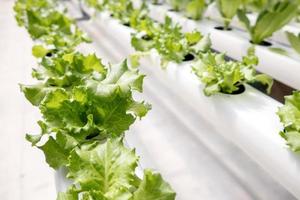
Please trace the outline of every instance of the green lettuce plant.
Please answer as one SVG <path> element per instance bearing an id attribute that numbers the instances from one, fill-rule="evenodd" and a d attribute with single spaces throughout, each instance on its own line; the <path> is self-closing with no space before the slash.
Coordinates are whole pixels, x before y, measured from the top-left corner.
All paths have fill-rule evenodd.
<path id="1" fill-rule="evenodd" d="M 19 25 L 26 27 L 32 39 L 41 41 L 46 45 L 54 45 L 56 49 L 68 49 L 73 48 L 82 42 L 89 42 L 89 40 L 85 34 L 75 25 L 73 21 L 64 14 L 66 11 L 61 9 L 56 3 L 56 1 L 42 0 L 33 0 L 29 1 L 21 0 L 17 0 L 14 7 L 16 19 Z"/>
<path id="2" fill-rule="evenodd" d="M 65 80 L 55 76 L 47 77 L 46 81 L 33 85 L 22 85 L 21 87 L 27 99 L 40 109 L 44 120 L 39 122 L 42 130 L 41 134 L 37 135 L 27 135 L 27 138 L 31 143 L 44 151 L 48 164 L 56 169 L 66 164 L 69 152 L 75 146 L 88 140 L 112 138 L 121 136 L 138 117 L 142 117 L 146 114 L 150 107 L 150 105 L 135 101 L 132 96 L 132 90 L 142 91 L 143 75 L 139 75 L 137 71 L 131 70 L 127 67 L 126 61 L 120 64 L 112 66 L 108 69 L 103 68 L 98 59 L 92 55 L 84 57 L 79 54 L 79 58 L 73 58 L 72 63 L 66 66 L 74 66 L 75 72 L 66 71 L 63 73 L 75 76 L 68 78 L 69 84 L 64 85 L 56 84 L 57 82 L 52 80 Z M 42 138 L 47 141 L 41 145 L 39 143 Z M 59 139 L 66 141 L 70 140 L 67 145 Z M 58 159 L 57 154 L 62 155 L 62 159 Z M 55 149 L 56 155 L 51 151 Z M 83 65 L 76 65 L 78 63 Z"/>
<path id="3" fill-rule="evenodd" d="M 233 61 L 226 61 L 224 55 L 218 53 L 208 52 L 202 55 L 201 59 L 198 60 L 193 66 L 193 72 L 197 75 L 204 85 L 204 94 L 208 96 L 218 93 L 234 94 L 238 92 L 242 92 L 240 87 L 243 87 L 245 83 L 249 83 L 258 81 L 267 86 L 269 93 L 273 82 L 269 76 L 262 74 L 256 74 L 255 66 L 258 64 L 258 60 L 254 53 L 254 49 L 250 48 L 247 56 L 245 56 L 241 62 Z"/>
<path id="4" fill-rule="evenodd" d="M 166 16 L 164 24 L 152 23 L 146 23 L 150 26 L 144 26 L 143 28 L 139 29 L 137 34 L 133 34 L 131 42 L 132 45 L 136 50 L 144 52 L 150 51 L 151 49 L 155 49 L 161 55 L 162 59 L 162 66 L 171 61 L 178 63 L 180 63 L 185 60 L 186 55 L 192 55 L 196 57 L 199 54 L 206 51 L 210 48 L 211 44 L 209 36 L 204 36 L 198 31 L 183 33 L 179 25 L 173 25 L 172 19 Z M 145 38 L 143 33 L 146 33 L 147 38 Z"/>
<path id="5" fill-rule="evenodd" d="M 285 0 L 277 3 L 275 5 L 262 11 L 258 16 L 254 25 L 251 25 L 250 21 L 247 16 L 245 10 L 239 10 L 238 13 L 239 20 L 242 22 L 248 31 L 251 37 L 251 42 L 255 44 L 260 44 L 267 38 L 272 36 L 272 34 L 280 29 L 294 18 L 297 12 L 298 4 L 294 1 L 289 0 Z"/>
<path id="6" fill-rule="evenodd" d="M 69 172 L 67 177 L 73 180 L 74 182 L 65 193 L 59 193 L 58 200 L 77 200 L 82 198 L 84 199 L 95 200 L 99 199 L 108 200 L 122 199 L 123 200 L 140 200 L 144 199 L 155 200 L 171 200 L 175 199 L 175 194 L 167 183 L 163 181 L 162 177 L 160 175 L 149 170 L 144 170 L 144 176 L 142 179 L 135 174 L 135 171 L 138 165 L 138 158 L 135 154 L 135 151 L 124 147 L 122 139 L 109 139 L 104 143 L 100 143 L 96 142 L 83 145 L 79 148 L 73 150 L 69 159 L 70 163 L 67 167 Z"/>
<path id="7" fill-rule="evenodd" d="M 188 2 L 188 0 L 166 0 L 167 2 L 172 8 L 173 9 L 176 11 L 179 11 L 185 8 Z"/>
<path id="8" fill-rule="evenodd" d="M 287 37 L 290 43 L 292 48 L 299 54 L 300 54 L 300 34 L 298 34 L 298 36 L 295 34 L 290 32 L 286 32 Z"/>
<path id="9" fill-rule="evenodd" d="M 223 18 L 224 23 L 224 27 L 226 30 L 229 29 L 229 28 L 231 21 L 235 15 L 236 15 L 238 10 L 242 4 L 242 0 L 216 0 L 217 6 L 221 15 Z"/>
<path id="10" fill-rule="evenodd" d="M 243 6 L 245 9 L 250 11 L 259 12 L 264 9 L 268 6 L 271 6 L 272 1 L 268 0 L 243 0 Z"/>
<path id="11" fill-rule="evenodd" d="M 203 14 L 205 11 L 207 7 L 207 4 L 205 0 L 192 0 L 188 2 L 185 8 L 185 15 L 190 18 L 196 20 L 198 20 L 202 18 Z"/>
<path id="12" fill-rule="evenodd" d="M 296 152 L 300 150 L 300 92 L 298 91 L 294 91 L 292 95 L 288 96 L 285 97 L 285 102 L 284 106 L 280 107 L 277 113 L 284 127 L 284 130 L 280 132 L 280 135 L 286 140 L 287 144 L 291 149 L 291 150 Z"/>

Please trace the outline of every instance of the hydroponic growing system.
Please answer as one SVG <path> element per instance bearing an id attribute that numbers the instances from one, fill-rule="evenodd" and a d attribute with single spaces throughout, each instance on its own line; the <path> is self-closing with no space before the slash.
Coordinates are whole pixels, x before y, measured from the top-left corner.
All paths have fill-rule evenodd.
<path id="1" fill-rule="evenodd" d="M 293 0 L 272 1 L 246 0 L 174 0 L 160 1 L 124 0 L 72 0 L 68 1 L 46 0 L 17 0 L 14 7 L 17 23 L 26 28 L 35 43 L 31 53 L 37 58 L 37 67 L 33 69 L 32 75 L 37 81 L 33 84 L 20 84 L 21 89 L 28 101 L 39 109 L 42 115 L 42 120 L 38 122 L 42 133 L 35 135 L 27 135 L 25 139 L 44 152 L 48 165 L 56 170 L 56 180 L 59 200 L 87 199 L 128 200 L 169 200 L 176 198 L 176 193 L 160 174 L 141 167 L 133 146 L 126 142 L 126 132 L 135 121 L 146 116 L 151 107 L 150 103 L 138 99 L 136 95 L 143 92 L 143 80 L 145 76 L 158 76 L 165 84 L 175 88 L 200 115 L 203 120 L 198 122 L 212 124 L 215 130 L 245 152 L 287 190 L 300 200 L 300 158 L 297 153 L 300 149 L 300 93 L 296 91 L 300 89 L 300 2 Z M 106 63 L 94 54 L 84 54 L 79 47 L 84 43 L 96 42 L 99 38 L 93 36 L 106 32 L 106 42 L 115 47 L 113 51 L 124 58 L 122 62 L 115 64 Z M 279 85 L 289 89 L 275 97 L 273 93 Z M 93 24 L 98 32 L 92 34 L 89 28 Z M 279 102 L 285 96 L 285 102 Z"/>

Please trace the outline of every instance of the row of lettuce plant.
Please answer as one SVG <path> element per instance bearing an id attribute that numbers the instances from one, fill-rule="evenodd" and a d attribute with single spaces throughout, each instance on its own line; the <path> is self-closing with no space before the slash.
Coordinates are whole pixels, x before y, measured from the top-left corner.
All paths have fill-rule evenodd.
<path id="1" fill-rule="evenodd" d="M 32 75 L 37 81 L 32 85 L 21 85 L 21 89 L 30 103 L 40 109 L 43 119 L 37 122 L 41 129 L 41 133 L 36 135 L 29 135 L 25 137 L 36 147 L 43 151 L 47 162 L 53 169 L 66 168 L 67 172 L 67 178 L 71 179 L 73 183 L 66 192 L 59 192 L 57 200 L 77 200 L 81 199 L 98 200 L 115 200 L 119 199 L 126 200 L 170 200 L 175 199 L 175 194 L 168 183 L 163 180 L 161 175 L 148 169 L 144 171 L 143 178 L 137 176 L 136 171 L 139 159 L 134 150 L 124 145 L 124 134 L 137 118 L 143 118 L 152 106 L 144 102 L 138 102 L 132 97 L 135 91 L 142 92 L 144 75 L 140 74 L 138 70 L 127 65 L 126 60 L 119 64 L 106 66 L 102 62 L 95 54 L 84 55 L 75 49 L 80 43 L 90 41 L 85 35 L 66 14 L 66 9 L 60 4 L 54 0 L 17 0 L 14 7 L 18 24 L 25 27 L 36 44 L 32 49 L 32 53 L 38 60 L 38 67 L 32 70 Z"/>
<path id="2" fill-rule="evenodd" d="M 251 35 L 252 41 L 255 43 L 261 43 L 264 39 L 269 37 L 277 30 L 278 30 L 290 21 L 295 15 L 297 8 L 297 3 L 294 1 L 285 1 L 277 2 L 265 1 L 255 2 L 251 1 L 245 2 L 250 4 L 257 10 L 263 10 L 259 15 L 254 25 L 250 26 L 250 21 L 246 14 L 248 7 L 242 10 L 238 10 L 240 6 L 239 4 L 245 3 L 241 1 L 231 1 L 221 0 L 217 1 L 218 7 L 221 14 L 224 18 L 229 20 L 224 22 L 226 27 L 228 28 L 231 20 L 237 13 L 240 21 L 244 23 Z M 284 130 L 279 133 L 287 142 L 288 146 L 294 151 L 300 151 L 300 93 L 296 90 L 292 95 L 285 97 L 285 105 L 281 107 L 277 113 L 281 121 L 284 126 Z M 214 80 L 216 77 L 214 73 L 208 75 L 206 71 L 217 71 L 209 64 L 200 59 L 197 65 L 201 68 L 194 67 L 196 73 L 200 70 L 199 76 L 203 79 L 207 78 L 209 82 Z M 246 74 L 254 74 L 250 71 L 255 69 L 247 66 L 254 66 L 258 64 L 258 61 L 254 54 L 253 49 L 249 49 L 248 56 L 243 58 L 241 68 L 245 68 L 249 73 Z M 300 53 L 300 37 L 292 33 L 287 33 L 288 38 L 293 48 Z M 204 59 L 214 63 L 218 63 L 218 68 L 222 68 L 224 62 L 224 58 L 220 59 Z M 205 70 L 205 77 L 203 75 L 203 65 L 206 68 L 211 68 L 211 70 Z M 249 81 L 253 80 L 253 75 L 247 78 Z M 212 84 L 212 91 L 215 89 L 216 85 Z M 226 80 L 230 80 L 234 76 L 229 76 Z M 209 86 L 207 89 L 209 91 L 211 88 Z M 239 63 L 231 63 L 235 65 Z M 260 79 L 264 82 L 264 78 Z M 260 74 L 258 78 L 259 80 L 261 75 Z M 220 78 L 223 76 L 216 76 Z"/>
<path id="3" fill-rule="evenodd" d="M 230 22 L 236 14 L 240 20 L 245 26 L 251 35 L 252 42 L 258 44 L 262 42 L 276 31 L 280 29 L 285 25 L 290 22 L 299 10 L 299 1 L 290 1 L 286 0 L 282 1 L 272 1 L 264 0 L 258 1 L 248 0 L 244 1 L 238 0 L 233 1 L 223 0 L 217 0 L 216 2 L 221 15 L 224 17 L 224 23 L 225 27 L 229 28 Z M 285 105 L 281 107 L 277 113 L 284 127 L 283 131 L 279 134 L 287 141 L 287 145 L 295 152 L 300 151 L 300 95 L 299 91 L 294 91 L 292 95 L 285 97 Z M 212 72 L 218 71 L 210 64 L 200 59 L 197 63 L 198 63 L 194 69 L 196 73 L 200 71 L 199 77 L 200 77 L 204 80 L 215 82 L 213 80 L 217 77 L 221 79 L 225 77 L 215 75 L 219 73 L 207 73 L 207 71 Z M 247 66 L 254 66 L 258 64 L 258 61 L 254 54 L 253 49 L 249 49 L 248 57 L 244 57 L 242 63 L 245 63 L 241 66 L 242 70 L 246 65 L 247 74 L 253 74 L 253 68 Z M 287 32 L 287 37 L 292 47 L 296 52 L 300 53 L 300 36 L 290 32 Z M 251 25 L 250 21 L 246 13 L 250 10 L 261 11 L 258 16 L 254 25 Z M 214 63 L 218 63 L 218 68 L 223 69 L 224 58 L 220 59 L 204 59 Z M 215 90 L 216 85 L 212 83 L 212 88 L 210 87 L 206 88 L 208 94 L 211 89 Z M 266 79 L 259 74 L 257 79 L 261 79 L 264 84 Z M 232 80 L 233 76 L 229 76 L 224 80 Z M 176 2 L 171 0 L 167 2 L 172 5 Z M 248 77 L 249 81 L 253 80 L 253 76 Z M 206 68 L 205 73 L 203 73 L 203 66 Z M 198 12 L 202 12 L 203 8 L 198 10 Z M 182 1 L 177 1 L 180 3 L 185 3 Z M 231 63 L 235 65 L 239 63 Z M 197 65 L 201 67 L 197 69 Z M 242 4 L 243 9 L 240 9 Z"/>
<path id="4" fill-rule="evenodd" d="M 181 29 L 177 24 L 173 25 L 172 20 L 168 17 L 166 17 L 164 25 L 152 20 L 147 14 L 147 7 L 144 3 L 140 8 L 134 8 L 132 1 L 117 2 L 111 1 L 104 4 L 94 3 L 94 8 L 101 7 L 102 10 L 106 8 L 111 12 L 110 8 L 117 4 L 124 9 L 113 10 L 112 16 L 116 16 L 119 20 L 121 16 L 126 14 L 129 26 L 136 30 L 136 33 L 132 34 L 132 38 L 131 42 L 133 47 L 139 51 L 148 51 L 154 48 L 161 56 L 164 61 L 171 61 L 179 63 L 183 62 L 186 55 L 191 54 L 196 57 L 196 61 L 191 63 L 193 71 L 201 80 L 205 84 L 204 93 L 208 96 L 221 92 L 223 93 L 232 94 L 239 92 L 240 86 L 246 83 L 258 81 L 267 86 L 267 90 L 270 92 L 272 84 L 272 80 L 269 76 L 262 74 L 256 74 L 255 66 L 258 64 L 258 59 L 255 55 L 255 50 L 253 46 L 249 48 L 247 56 L 243 57 L 242 61 L 229 61 L 225 59 L 225 54 L 213 52 L 210 48 L 211 44 L 208 36 L 203 36 L 200 32 L 196 31 L 188 33 L 182 33 Z M 293 96 L 287 96 L 285 105 L 279 109 L 278 114 L 284 126 L 284 130 L 280 134 L 286 141 L 293 151 L 300 151 L 300 96 L 299 92 L 294 92 Z M 122 24 L 125 21 L 121 20 Z"/>
<path id="5" fill-rule="evenodd" d="M 285 105 L 280 108 L 279 109 L 277 113 L 281 121 L 284 126 L 284 128 L 280 133 L 281 136 L 286 140 L 288 145 L 292 150 L 296 152 L 300 151 L 300 92 L 298 91 L 294 91 L 293 94 L 285 97 Z"/>
<path id="6" fill-rule="evenodd" d="M 269 76 L 262 74 L 256 74 L 255 66 L 258 64 L 258 59 L 255 55 L 253 46 L 249 50 L 248 55 L 244 57 L 242 62 L 236 61 L 229 61 L 225 59 L 225 54 L 221 53 L 215 53 L 211 48 L 211 41 L 209 35 L 205 36 L 196 30 L 192 32 L 183 33 L 179 25 L 173 23 L 171 18 L 166 17 L 164 23 L 158 23 L 149 17 L 148 9 L 145 3 L 140 6 L 135 7 L 132 1 L 117 1 L 99 2 L 96 4 L 90 4 L 88 0 L 88 5 L 92 6 L 97 9 L 101 6 L 101 10 L 105 9 L 110 12 L 113 17 L 119 20 L 123 24 L 128 25 L 135 30 L 131 38 L 131 45 L 138 51 L 137 56 L 141 52 L 148 52 L 154 49 L 158 52 L 161 57 L 162 63 L 162 67 L 166 67 L 169 62 L 181 63 L 193 57 L 193 62 L 189 64 L 194 66 L 193 70 L 203 83 L 205 85 L 204 89 L 204 93 L 209 96 L 218 93 L 233 94 L 239 92 L 245 83 L 259 82 L 266 86 L 267 90 L 270 91 L 272 84 L 272 80 Z"/>

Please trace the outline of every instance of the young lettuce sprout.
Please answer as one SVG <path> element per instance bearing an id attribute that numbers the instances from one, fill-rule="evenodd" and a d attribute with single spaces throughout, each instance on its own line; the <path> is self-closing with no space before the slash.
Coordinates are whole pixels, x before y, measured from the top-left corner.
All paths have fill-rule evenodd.
<path id="1" fill-rule="evenodd" d="M 298 6 L 298 5 L 295 1 L 285 0 L 284 1 L 276 3 L 275 5 L 270 8 L 272 9 L 266 9 L 261 12 L 258 16 L 254 25 L 251 25 L 250 21 L 247 15 L 245 10 L 239 10 L 238 13 L 238 17 L 239 19 L 244 25 L 248 31 L 251 37 L 251 42 L 255 44 L 260 44 L 267 38 L 271 36 L 272 36 L 272 34 L 280 29 L 292 20 L 295 16 L 297 12 Z"/>
<path id="2" fill-rule="evenodd" d="M 146 20 L 146 18 L 141 21 L 142 26 L 137 27 L 138 33 L 132 34 L 131 44 L 137 51 L 144 52 L 151 51 L 149 50 L 154 49 L 160 54 L 162 63 L 162 67 L 165 67 L 168 62 L 172 61 L 178 63 L 185 61 L 188 55 L 196 56 L 201 53 L 208 51 L 210 48 L 211 44 L 209 36 L 204 36 L 199 32 L 196 31 L 183 34 L 181 27 L 177 24 L 174 25 L 170 17 L 166 17 L 164 24 L 155 23 L 150 20 Z M 140 56 L 136 55 L 135 54 L 134 58 L 136 59 Z"/>
<path id="3" fill-rule="evenodd" d="M 159 0 L 152 0 L 152 4 L 157 5 L 158 5 L 162 2 Z"/>
<path id="4" fill-rule="evenodd" d="M 285 97 L 285 105 L 279 108 L 277 114 L 279 117 L 284 126 L 284 130 L 280 132 L 280 135 L 287 141 L 287 145 L 291 148 L 291 150 L 296 152 L 300 150 L 300 92 L 298 91 L 294 91 L 292 95 L 288 96 Z"/>
<path id="5" fill-rule="evenodd" d="M 298 53 L 300 54 L 300 34 L 299 32 L 298 36 L 295 34 L 290 32 L 286 32 L 287 37 L 290 43 L 292 48 Z"/>
<path id="6" fill-rule="evenodd" d="M 216 2 L 220 13 L 223 18 L 224 22 L 224 27 L 227 31 L 229 28 L 229 24 L 230 26 L 231 21 L 235 15 L 236 15 L 238 10 L 242 4 L 242 0 L 217 0 Z"/>
<path id="7" fill-rule="evenodd" d="M 172 9 L 176 11 L 179 11 L 185 8 L 188 2 L 188 0 L 167 0 L 167 3 L 171 5 Z"/>
<path id="8" fill-rule="evenodd" d="M 199 77 L 201 81 L 204 85 L 204 93 L 207 97 L 217 93 L 234 94 L 238 94 L 242 92 L 244 87 L 244 84 L 247 83 L 259 82 L 267 86 L 267 90 L 269 93 L 273 82 L 269 76 L 262 74 L 256 74 L 255 66 L 258 64 L 258 59 L 255 55 L 254 47 L 251 47 L 248 51 L 248 55 L 244 57 L 241 62 L 235 61 L 226 61 L 224 54 L 210 52 L 203 54 L 201 58 L 194 64 L 193 69 L 194 73 Z"/>
<path id="9" fill-rule="evenodd" d="M 202 18 L 203 14 L 205 11 L 207 7 L 205 0 L 190 0 L 185 9 L 185 15 L 190 18 L 196 20 L 198 20 Z"/>
<path id="10" fill-rule="evenodd" d="M 258 11 L 258 12 L 264 9 L 272 3 L 272 1 L 266 0 L 243 0 L 243 5 L 246 10 L 253 11 Z"/>

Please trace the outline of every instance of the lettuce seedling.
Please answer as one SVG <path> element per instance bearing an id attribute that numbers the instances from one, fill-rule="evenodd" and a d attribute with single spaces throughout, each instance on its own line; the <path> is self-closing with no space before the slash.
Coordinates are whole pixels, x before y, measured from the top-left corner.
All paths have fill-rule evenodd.
<path id="1" fill-rule="evenodd" d="M 223 18 L 224 22 L 224 27 L 225 29 L 229 29 L 230 21 L 231 23 L 232 18 L 236 15 L 239 8 L 242 4 L 242 0 L 216 0 L 217 5 L 220 13 Z"/>
<path id="2" fill-rule="evenodd" d="M 254 11 L 258 11 L 258 12 L 266 8 L 266 7 L 271 5 L 272 1 L 268 0 L 242 0 L 243 2 L 243 7 L 247 10 Z"/>
<path id="3" fill-rule="evenodd" d="M 209 36 L 210 35 L 204 36 L 199 32 L 197 31 L 187 33 L 183 33 L 180 26 L 177 24 L 173 25 L 171 18 L 167 16 L 164 23 L 162 24 L 152 22 L 151 18 L 147 23 L 141 23 L 146 26 L 139 26 L 138 33 L 132 35 L 131 43 L 134 48 L 139 51 L 146 52 L 152 49 L 156 49 L 160 55 L 162 59 L 162 64 L 163 68 L 169 61 L 180 63 L 185 60 L 187 55 L 193 55 L 193 57 L 197 56 L 197 55 L 207 51 L 210 49 L 211 43 Z"/>
<path id="4" fill-rule="evenodd" d="M 178 11 L 179 11 L 185 8 L 188 2 L 188 0 L 167 0 L 167 3 L 171 6 L 173 10 Z"/>
<path id="5" fill-rule="evenodd" d="M 55 8 L 58 6 L 53 1 L 41 0 L 42 1 L 37 0 L 27 1 L 18 0 L 15 4 L 14 9 L 16 14 L 15 16 L 19 26 L 23 26 L 27 29 L 30 35 L 33 40 L 38 40 L 48 45 L 52 45 L 58 50 L 62 49 L 64 50 L 74 48 L 79 44 L 83 42 L 88 42 L 90 41 L 84 33 L 75 25 L 73 21 L 65 15 L 65 10 Z"/>
<path id="6" fill-rule="evenodd" d="M 201 58 L 194 64 L 193 69 L 194 72 L 200 79 L 205 85 L 204 90 L 204 94 L 208 96 L 218 93 L 234 94 L 241 91 L 245 83 L 260 82 L 268 87 L 269 92 L 273 82 L 269 76 L 262 74 L 257 75 L 256 72 L 255 67 L 258 63 L 258 58 L 255 56 L 253 47 L 248 50 L 248 55 L 244 57 L 241 62 L 233 61 L 226 61 L 224 54 L 209 52 L 203 54 Z"/>
<path id="7" fill-rule="evenodd" d="M 285 0 L 286 1 L 279 2 L 269 9 L 268 8 L 262 11 L 258 16 L 254 25 L 251 25 L 245 10 L 239 10 L 238 13 L 238 17 L 239 19 L 244 25 L 248 31 L 251 37 L 251 42 L 255 44 L 260 44 L 267 38 L 271 36 L 272 36 L 272 34 L 280 29 L 294 18 L 297 12 L 298 6 L 298 5 L 295 1 Z"/>
<path id="8" fill-rule="evenodd" d="M 185 15 L 190 18 L 196 20 L 198 20 L 202 18 L 203 14 L 205 11 L 207 7 L 206 1 L 204 0 L 190 0 L 186 6 L 185 11 Z"/>
<path id="9" fill-rule="evenodd" d="M 298 36 L 295 34 L 290 32 L 286 32 L 287 37 L 290 43 L 292 48 L 298 53 L 300 54 L 300 34 L 299 32 Z"/>
<path id="10" fill-rule="evenodd" d="M 280 132 L 280 135 L 286 140 L 287 144 L 291 149 L 293 151 L 300 151 L 300 92 L 298 91 L 294 91 L 292 95 L 288 96 L 285 97 L 285 102 L 284 106 L 280 107 L 277 113 L 278 117 L 279 116 L 280 120 L 284 126 L 284 130 Z"/>

